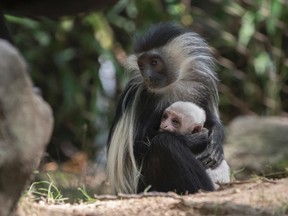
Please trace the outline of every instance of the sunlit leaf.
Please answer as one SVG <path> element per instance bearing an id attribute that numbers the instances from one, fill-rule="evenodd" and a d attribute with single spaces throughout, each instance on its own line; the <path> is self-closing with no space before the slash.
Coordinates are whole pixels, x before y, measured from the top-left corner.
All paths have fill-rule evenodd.
<path id="1" fill-rule="evenodd" d="M 254 16 L 256 16 L 251 12 L 246 12 L 244 16 L 242 18 L 242 25 L 239 31 L 239 43 L 245 46 L 248 44 L 251 38 L 255 32 Z"/>
<path id="2" fill-rule="evenodd" d="M 17 16 L 5 15 L 5 17 L 9 22 L 22 25 L 28 28 L 32 28 L 31 29 L 39 27 L 39 23 L 38 22 L 28 18 L 18 17 Z"/>
<path id="3" fill-rule="evenodd" d="M 254 65 L 255 71 L 257 74 L 262 76 L 266 74 L 267 77 L 267 70 L 270 64 L 270 59 L 268 55 L 269 54 L 262 52 L 264 53 L 261 53 L 257 56 L 255 57 L 254 61 Z"/>
<path id="4" fill-rule="evenodd" d="M 88 23 L 90 25 L 94 28 L 94 34 L 96 39 L 97 39 L 104 49 L 108 49 L 112 47 L 113 39 L 113 33 L 110 28 L 110 27 L 102 13 L 92 13 L 84 18 L 84 23 Z"/>

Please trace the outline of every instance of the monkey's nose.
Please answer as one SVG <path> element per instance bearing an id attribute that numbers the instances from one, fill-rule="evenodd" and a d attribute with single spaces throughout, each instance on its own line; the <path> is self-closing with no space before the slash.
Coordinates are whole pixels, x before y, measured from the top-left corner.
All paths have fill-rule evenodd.
<path id="1" fill-rule="evenodd" d="M 169 125 L 164 125 L 164 128 L 167 128 L 168 126 Z"/>

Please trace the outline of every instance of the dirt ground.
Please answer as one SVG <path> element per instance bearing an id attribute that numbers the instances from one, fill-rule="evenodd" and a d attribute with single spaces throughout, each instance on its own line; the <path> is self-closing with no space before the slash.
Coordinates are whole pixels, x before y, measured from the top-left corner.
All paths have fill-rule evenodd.
<path id="1" fill-rule="evenodd" d="M 19 216 L 62 216 L 67 215 L 76 216 L 96 216 L 125 215 L 130 216 L 135 215 L 139 216 L 154 215 L 163 215 L 167 216 L 178 215 L 267 215 L 288 215 L 288 178 L 277 180 L 259 179 L 243 182 L 237 182 L 222 186 L 219 191 L 206 193 L 202 192 L 192 195 L 180 196 L 174 193 L 149 193 L 137 195 L 128 195 L 120 194 L 117 196 L 111 196 L 107 195 L 94 197 L 98 200 L 91 204 L 74 204 L 48 205 L 42 201 L 37 203 L 29 200 L 28 198 L 23 198 L 20 203 L 17 212 Z"/>

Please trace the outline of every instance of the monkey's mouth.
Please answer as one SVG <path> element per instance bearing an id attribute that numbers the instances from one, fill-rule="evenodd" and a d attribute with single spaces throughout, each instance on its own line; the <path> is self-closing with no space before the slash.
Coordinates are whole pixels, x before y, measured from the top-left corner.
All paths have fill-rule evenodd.
<path id="1" fill-rule="evenodd" d="M 153 80 L 146 80 L 145 82 L 148 88 L 152 90 L 158 90 L 166 87 L 170 84 L 166 85 L 168 84 L 160 80 L 155 79 Z"/>
<path id="2" fill-rule="evenodd" d="M 145 80 L 145 82 L 148 88 L 155 89 L 159 88 L 159 85 L 160 81 L 154 80 Z"/>

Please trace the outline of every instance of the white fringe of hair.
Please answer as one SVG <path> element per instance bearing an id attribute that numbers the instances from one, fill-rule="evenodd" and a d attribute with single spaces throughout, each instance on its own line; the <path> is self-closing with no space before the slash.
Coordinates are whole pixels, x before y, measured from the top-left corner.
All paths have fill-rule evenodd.
<path id="1" fill-rule="evenodd" d="M 136 193 L 137 191 L 138 182 L 140 177 L 140 171 L 137 166 L 134 155 L 133 147 L 134 143 L 135 104 L 137 100 L 135 100 L 131 108 L 126 110 L 118 122 L 114 130 L 111 138 L 110 145 L 108 152 L 107 164 L 109 181 L 112 192 L 115 193 L 119 192 L 124 193 Z M 137 92 L 135 98 L 138 98 Z"/>

